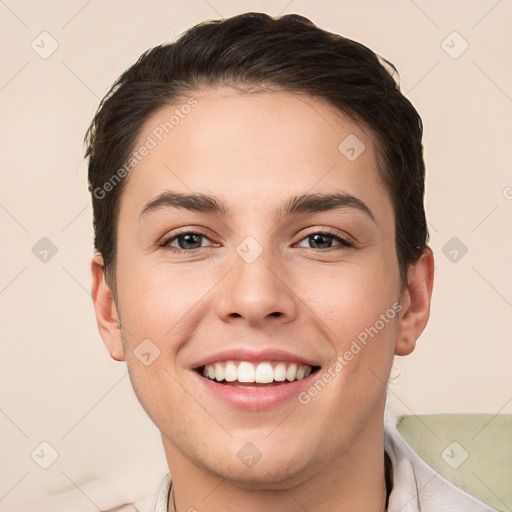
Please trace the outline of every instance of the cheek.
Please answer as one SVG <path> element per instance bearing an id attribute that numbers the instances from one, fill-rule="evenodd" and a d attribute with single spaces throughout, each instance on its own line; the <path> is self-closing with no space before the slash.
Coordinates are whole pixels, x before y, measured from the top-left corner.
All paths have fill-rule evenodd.
<path id="1" fill-rule="evenodd" d="M 211 287 L 199 271 L 195 277 L 193 273 L 173 269 L 163 265 L 152 265 L 142 268 L 132 265 L 130 270 L 120 267 L 118 273 L 118 282 L 122 285 L 118 288 L 121 313 L 125 321 L 130 324 L 131 330 L 140 334 L 145 330 L 147 336 L 164 337 L 168 339 L 172 338 L 172 329 L 177 328 L 183 323 L 201 298 L 206 296 Z"/>
<path id="2" fill-rule="evenodd" d="M 337 351 L 343 350 L 350 341 L 376 324 L 385 336 L 392 335 L 397 316 L 392 306 L 399 295 L 399 289 L 395 281 L 394 273 L 379 263 L 371 265 L 355 265 L 348 269 L 340 269 L 323 277 L 303 275 L 303 290 L 306 298 L 305 302 L 328 329 L 327 333 Z M 381 315 L 387 315 L 384 329 L 382 328 Z"/>

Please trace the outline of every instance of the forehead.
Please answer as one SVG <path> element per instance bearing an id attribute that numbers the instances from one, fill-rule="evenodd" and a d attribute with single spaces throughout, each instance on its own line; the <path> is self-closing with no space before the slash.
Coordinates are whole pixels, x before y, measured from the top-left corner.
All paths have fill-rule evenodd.
<path id="1" fill-rule="evenodd" d="M 147 145 L 152 147 L 130 173 L 121 203 L 129 203 L 133 208 L 167 189 L 183 192 L 197 191 L 217 196 L 237 210 L 268 204 L 275 207 L 281 199 L 306 193 L 329 193 L 341 191 L 358 197 L 363 196 L 376 207 L 378 214 L 390 213 L 390 201 L 377 170 L 374 140 L 371 132 L 330 105 L 309 96 L 280 91 L 240 92 L 229 87 L 217 87 L 198 90 L 179 100 L 172 106 L 163 107 L 146 120 L 137 139 L 136 148 Z"/>

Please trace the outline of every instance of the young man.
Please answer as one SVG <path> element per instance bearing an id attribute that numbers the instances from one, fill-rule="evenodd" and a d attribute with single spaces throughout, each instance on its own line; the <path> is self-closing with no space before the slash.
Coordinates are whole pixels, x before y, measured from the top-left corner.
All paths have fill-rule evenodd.
<path id="1" fill-rule="evenodd" d="M 424 180 L 421 119 L 384 66 L 394 67 L 357 42 L 326 32 L 298 14 L 272 18 L 264 14 L 249 13 L 195 26 L 174 43 L 150 49 L 121 76 L 101 104 L 88 133 L 89 181 L 93 200 L 96 254 L 92 263 L 94 305 L 100 333 L 113 359 L 126 362 L 133 388 L 144 409 L 160 431 L 170 472 L 150 507 L 150 511 L 353 511 L 487 511 L 491 509 L 442 479 L 413 453 L 391 425 L 383 429 L 386 388 L 394 355 L 409 355 L 428 321 L 433 280 L 433 256 L 429 246 L 423 202 Z"/>

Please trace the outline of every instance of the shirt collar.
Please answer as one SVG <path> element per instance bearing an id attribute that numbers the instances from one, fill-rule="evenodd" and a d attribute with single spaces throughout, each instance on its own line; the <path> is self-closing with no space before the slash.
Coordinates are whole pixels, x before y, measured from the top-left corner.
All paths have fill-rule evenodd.
<path id="1" fill-rule="evenodd" d="M 172 509 L 168 510 L 167 506 L 171 489 L 171 478 L 170 473 L 167 473 L 163 480 L 157 499 L 155 507 L 154 512 L 175 512 L 173 504 L 171 503 Z"/>

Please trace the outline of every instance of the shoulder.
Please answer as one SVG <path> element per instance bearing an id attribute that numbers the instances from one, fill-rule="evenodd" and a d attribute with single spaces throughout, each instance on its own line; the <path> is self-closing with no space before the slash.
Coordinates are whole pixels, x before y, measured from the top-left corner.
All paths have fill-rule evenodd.
<path id="1" fill-rule="evenodd" d="M 393 485 L 389 500 L 389 512 L 401 511 L 406 512 L 437 512 L 441 509 L 445 512 L 497 512 L 493 508 L 483 503 L 454 485 L 444 478 L 421 459 L 412 449 L 398 432 L 395 422 L 386 420 L 385 429 L 385 450 L 392 462 Z"/>

